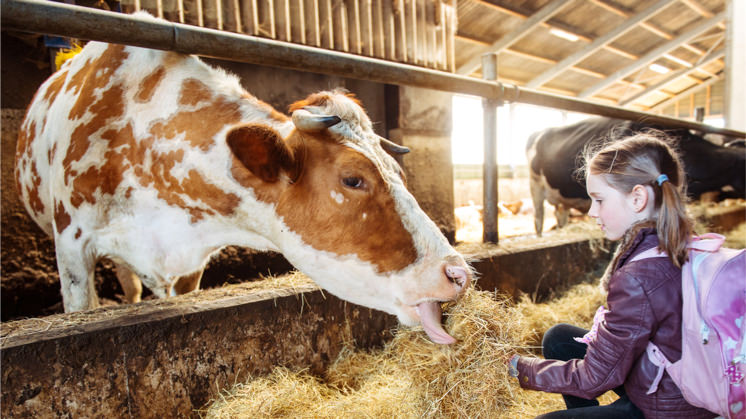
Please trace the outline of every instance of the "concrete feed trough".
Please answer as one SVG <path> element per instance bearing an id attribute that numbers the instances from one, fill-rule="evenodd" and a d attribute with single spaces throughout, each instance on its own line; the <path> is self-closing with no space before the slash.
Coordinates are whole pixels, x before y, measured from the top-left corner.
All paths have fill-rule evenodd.
<path id="1" fill-rule="evenodd" d="M 202 407 L 223 388 L 245 379 L 248 375 L 269 372 L 277 364 L 321 373 L 347 342 L 361 348 L 381 346 L 397 323 L 393 316 L 345 302 L 322 291 L 302 274 L 289 274 L 272 280 L 270 285 L 258 283 L 236 284 L 163 300 L 153 300 L 131 305 L 108 306 L 90 312 L 62 314 L 3 323 L 2 333 L 2 415 L 9 417 L 23 416 L 52 417 L 71 415 L 77 417 L 184 417 Z M 530 244 L 462 249 L 482 275 L 477 286 L 483 289 L 498 288 L 514 294 L 525 292 L 536 295 L 549 295 L 552 289 L 602 269 L 609 256 L 599 245 L 576 237 L 550 245 Z M 578 263 L 565 263 L 571 259 Z"/>

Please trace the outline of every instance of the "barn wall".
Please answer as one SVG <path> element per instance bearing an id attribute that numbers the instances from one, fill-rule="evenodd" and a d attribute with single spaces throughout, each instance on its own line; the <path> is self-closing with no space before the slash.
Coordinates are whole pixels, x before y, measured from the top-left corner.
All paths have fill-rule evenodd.
<path id="1" fill-rule="evenodd" d="M 455 237 L 454 192 L 453 169 L 451 147 L 451 129 L 452 123 L 451 94 L 428 89 L 409 87 L 397 87 L 391 95 L 397 102 L 398 109 L 394 118 L 389 118 L 390 127 L 389 132 L 392 140 L 408 147 L 413 150 L 402 158 L 402 165 L 405 171 L 409 188 L 417 199 L 420 205 L 453 244 Z"/>

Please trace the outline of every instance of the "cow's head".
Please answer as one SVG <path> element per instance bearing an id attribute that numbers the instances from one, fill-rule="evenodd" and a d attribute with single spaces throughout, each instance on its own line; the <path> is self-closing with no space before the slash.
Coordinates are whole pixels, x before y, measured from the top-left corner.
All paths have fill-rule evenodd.
<path id="1" fill-rule="evenodd" d="M 397 315 L 402 324 L 411 325 L 421 323 L 432 340 L 439 343 L 450 343 L 454 340 L 441 328 L 439 303 L 456 299 L 471 282 L 471 272 L 461 256 L 452 248 L 436 226 L 422 210 L 407 189 L 401 167 L 383 148 L 399 152 L 407 151 L 374 134 L 368 117 L 356 99 L 341 92 L 321 92 L 291 106 L 295 128 L 285 139 L 267 125 L 253 124 L 237 126 L 228 133 L 227 142 L 233 153 L 232 175 L 242 185 L 251 189 L 258 199 L 273 206 L 278 222 L 270 240 L 280 249 L 287 259 L 321 286 L 343 299 Z"/>

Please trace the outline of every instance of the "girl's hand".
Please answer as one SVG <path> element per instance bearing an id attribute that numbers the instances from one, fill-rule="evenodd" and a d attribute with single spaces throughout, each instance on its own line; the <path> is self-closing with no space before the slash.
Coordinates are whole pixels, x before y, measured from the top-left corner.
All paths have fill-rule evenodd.
<path id="1" fill-rule="evenodd" d="M 518 376 L 518 371 L 517 367 L 518 359 L 521 357 L 518 355 L 513 355 L 508 362 L 508 372 L 511 377 L 517 378 Z"/>

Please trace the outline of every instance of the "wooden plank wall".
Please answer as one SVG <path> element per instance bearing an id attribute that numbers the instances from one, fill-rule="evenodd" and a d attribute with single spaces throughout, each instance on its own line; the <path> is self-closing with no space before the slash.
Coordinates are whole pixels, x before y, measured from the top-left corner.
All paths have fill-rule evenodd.
<path id="1" fill-rule="evenodd" d="M 127 14 L 141 9 L 169 21 L 291 42 L 405 63 L 451 72 L 455 72 L 454 37 L 457 29 L 456 0 L 121 0 L 122 10 Z"/>

